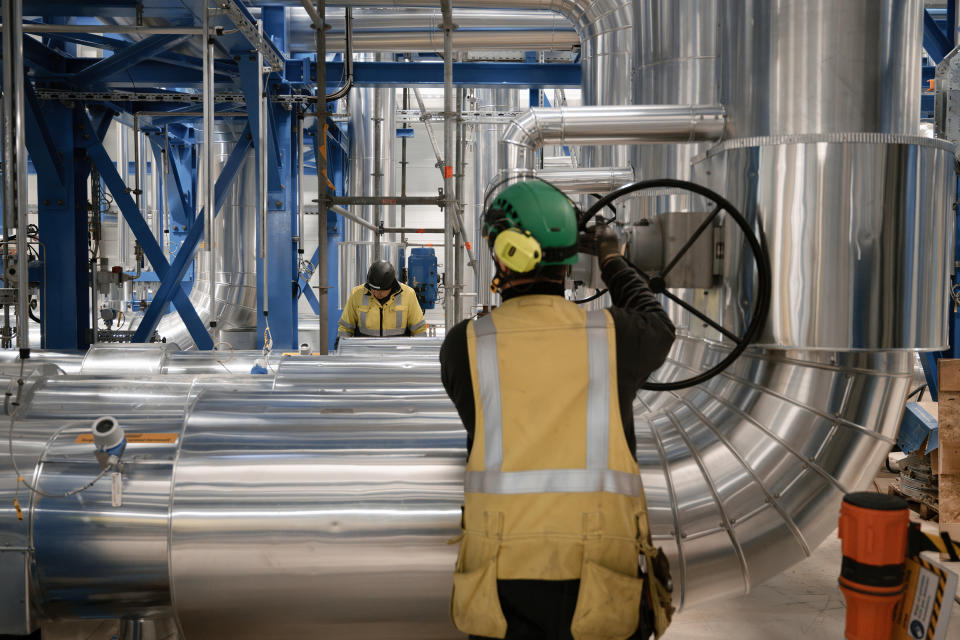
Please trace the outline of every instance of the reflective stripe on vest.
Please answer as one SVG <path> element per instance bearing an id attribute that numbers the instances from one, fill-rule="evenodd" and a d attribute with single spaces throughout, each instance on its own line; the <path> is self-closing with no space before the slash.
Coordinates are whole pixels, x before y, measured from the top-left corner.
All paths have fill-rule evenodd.
<path id="1" fill-rule="evenodd" d="M 464 489 L 468 493 L 511 494 L 542 493 L 587 493 L 602 492 L 619 494 L 634 497 L 644 496 L 641 476 L 632 473 L 610 470 L 577 469 L 537 470 L 508 472 L 466 471 Z"/>
<path id="2" fill-rule="evenodd" d="M 403 325 L 403 308 L 398 308 L 395 312 L 396 323 L 394 328 L 388 328 L 380 327 L 372 328 L 368 327 L 367 320 L 368 313 L 371 302 L 371 297 L 369 293 L 364 293 L 361 299 L 360 307 L 366 307 L 367 310 L 359 311 L 358 314 L 359 333 L 366 336 L 375 337 L 393 337 L 405 335 L 406 329 Z M 378 309 L 382 320 L 383 316 L 382 314 L 384 303 L 380 301 Z M 402 302 L 402 291 L 400 297 L 399 302 Z"/>
<path id="3" fill-rule="evenodd" d="M 503 458 L 502 443 L 502 415 L 496 333 L 492 315 L 487 315 L 478 319 L 475 325 L 477 368 L 483 418 L 485 443 L 484 448 L 484 467 L 486 471 L 495 472 L 500 470 Z"/>
<path id="4" fill-rule="evenodd" d="M 605 311 L 592 311 L 587 314 L 586 326 L 589 378 L 587 394 L 586 427 L 586 468 L 503 472 L 503 427 L 496 331 L 492 315 L 487 315 L 475 321 L 477 373 L 483 419 L 484 447 L 484 471 L 468 471 L 465 480 L 465 492 L 504 494 L 572 492 L 605 492 L 637 497 L 644 495 L 640 475 L 608 469 L 611 389 L 607 318 Z"/>

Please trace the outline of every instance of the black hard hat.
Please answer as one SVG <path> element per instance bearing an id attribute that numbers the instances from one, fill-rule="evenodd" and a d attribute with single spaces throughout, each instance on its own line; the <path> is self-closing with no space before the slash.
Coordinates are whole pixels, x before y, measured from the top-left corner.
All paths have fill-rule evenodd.
<path id="1" fill-rule="evenodd" d="M 396 282 L 396 271 L 394 267 L 390 262 L 384 261 L 377 261 L 372 264 L 367 273 L 366 284 L 368 288 L 375 290 L 391 290 Z"/>

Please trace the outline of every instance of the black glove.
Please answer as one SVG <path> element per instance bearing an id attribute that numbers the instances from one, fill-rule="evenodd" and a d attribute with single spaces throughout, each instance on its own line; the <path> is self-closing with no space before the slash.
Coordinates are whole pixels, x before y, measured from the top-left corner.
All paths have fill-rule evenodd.
<path id="1" fill-rule="evenodd" d="M 596 224 L 582 234 L 580 242 L 580 247 L 582 252 L 597 256 L 601 267 L 610 259 L 621 256 L 619 236 L 614 229 L 603 221 L 602 217 L 598 216 Z"/>

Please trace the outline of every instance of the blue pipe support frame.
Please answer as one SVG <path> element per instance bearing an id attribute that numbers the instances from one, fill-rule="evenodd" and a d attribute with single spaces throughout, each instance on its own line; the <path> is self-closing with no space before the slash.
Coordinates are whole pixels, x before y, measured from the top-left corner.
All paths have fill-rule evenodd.
<path id="1" fill-rule="evenodd" d="M 85 88 L 94 87 L 100 87 L 108 78 L 124 72 L 142 62 L 148 60 L 188 39 L 190 35 L 162 34 L 155 34 L 110 55 L 93 64 L 70 78 L 70 82 L 76 86 Z"/>
<path id="2" fill-rule="evenodd" d="M 299 346 L 298 323 L 299 276 L 297 246 L 294 239 L 297 220 L 296 197 L 299 177 L 293 144 L 294 113 L 270 100 L 267 115 L 266 149 L 261 147 L 259 127 L 260 99 L 257 74 L 261 73 L 256 56 L 250 55 L 248 44 L 243 50 L 233 53 L 238 59 L 242 89 L 246 100 L 249 125 L 259 168 L 261 155 L 266 152 L 268 169 L 267 182 L 266 238 L 261 237 L 260 225 L 257 226 L 257 250 L 259 256 L 262 243 L 266 242 L 266 291 L 269 313 L 265 312 L 263 279 L 264 267 L 262 257 L 257 260 L 258 282 L 257 292 L 258 320 L 257 341 L 261 348 L 267 329 L 275 348 L 296 350 Z M 268 95 L 283 87 L 278 75 L 270 73 L 265 82 Z M 286 29 L 283 21 L 274 20 L 271 25 L 274 29 Z M 258 203 L 262 200 L 258 183 Z M 268 36 L 276 35 L 265 31 Z"/>
<path id="3" fill-rule="evenodd" d="M 326 214 L 327 300 L 327 311 L 328 325 L 327 346 L 328 350 L 333 349 L 337 336 L 337 325 L 334 319 L 338 319 L 340 314 L 338 286 L 339 276 L 338 244 L 345 240 L 345 225 L 342 217 L 329 209 Z M 349 144 L 342 129 L 333 120 L 328 120 L 327 147 L 327 177 L 334 186 L 332 190 L 334 194 L 346 192 L 346 177 L 348 173 L 348 154 Z M 309 282 L 301 276 L 298 279 L 300 295 L 305 298 L 315 314 L 319 314 L 319 301 Z M 318 154 L 315 131 L 309 138 L 314 158 Z M 315 250 L 309 262 L 314 269 L 318 266 L 319 250 Z"/>
<path id="4" fill-rule="evenodd" d="M 948 9 L 945 13 L 945 21 L 939 20 L 942 16 L 936 9 L 924 9 L 924 47 L 935 65 L 940 63 L 956 44 L 957 36 L 957 18 L 952 3 L 948 3 Z M 954 359 L 960 357 L 960 310 L 954 304 L 948 316 L 948 332 L 950 344 L 946 351 L 920 353 L 920 359 L 924 372 L 929 393 L 934 402 L 938 400 L 939 383 L 937 362 L 941 358 Z M 957 226 L 954 239 L 954 266 L 960 262 L 960 226 Z M 923 95 L 922 110 L 933 114 L 932 95 Z M 960 286 L 960 275 L 954 267 L 951 278 L 952 287 Z M 924 78 L 933 77 L 936 68 L 931 67 L 931 71 L 924 70 Z M 956 199 L 960 202 L 960 182 L 957 182 Z M 956 222 L 960 225 L 960 215 L 955 209 Z"/>
<path id="5" fill-rule="evenodd" d="M 564 87 L 580 88 L 582 79 L 582 65 L 571 63 L 454 62 L 453 67 L 453 83 L 458 86 L 506 86 L 538 89 Z M 409 86 L 443 86 L 443 65 L 437 63 L 379 62 L 354 62 L 354 85 L 361 86 L 404 87 Z M 328 79 L 337 79 L 343 77 L 343 62 L 326 62 Z M 315 64 L 311 64 L 311 80 L 316 80 Z M 329 83 L 328 90 L 336 89 L 335 84 Z"/>
<path id="6" fill-rule="evenodd" d="M 938 26 L 937 22 L 928 10 L 924 10 L 923 46 L 937 64 L 949 53 L 952 48 L 952 39 L 954 28 L 948 28 L 948 33 L 946 33 Z"/>
<path id="7" fill-rule="evenodd" d="M 204 213 L 202 209 L 191 225 L 190 229 L 173 262 L 165 272 L 155 267 L 161 283 L 134 337 L 134 342 L 144 342 L 153 332 L 172 296 L 182 295 L 181 281 L 192 263 L 203 234 L 204 224 Z M 216 216 L 222 206 L 231 183 L 236 176 L 243 161 L 251 145 L 249 128 L 240 137 L 216 181 L 214 197 L 214 215 Z M 201 333 L 205 340 L 201 342 L 191 328 L 191 334 L 200 349 L 212 349 L 213 345 L 209 335 L 201 322 Z"/>
<path id="8" fill-rule="evenodd" d="M 141 213 L 128 192 L 124 182 L 102 144 L 87 133 L 93 130 L 93 124 L 85 114 L 81 113 L 79 131 L 82 138 L 81 144 L 96 167 L 130 228 L 150 263 L 161 278 L 165 278 L 170 267 L 160 247 Z M 196 311 L 177 281 L 174 294 L 173 302 L 199 349 L 212 349 L 212 342 Z M 146 337 L 135 338 L 135 341 L 145 341 Z"/>
<path id="9" fill-rule="evenodd" d="M 38 122 L 33 124 L 28 116 L 27 140 L 37 168 L 38 222 L 40 233 L 40 255 L 43 266 L 40 288 L 41 349 L 85 349 L 91 343 L 87 235 L 86 186 L 91 164 L 76 150 L 74 140 L 81 124 L 82 106 L 67 107 L 58 102 L 48 102 L 33 113 Z M 41 148 L 58 160 L 56 168 L 50 163 L 36 163 Z M 33 93 L 29 83 L 24 84 L 28 92 Z"/>

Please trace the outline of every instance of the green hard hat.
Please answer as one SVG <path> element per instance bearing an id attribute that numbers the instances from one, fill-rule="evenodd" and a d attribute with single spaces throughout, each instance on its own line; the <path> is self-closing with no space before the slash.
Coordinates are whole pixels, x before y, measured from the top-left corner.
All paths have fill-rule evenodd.
<path id="1" fill-rule="evenodd" d="M 571 265 L 577 263 L 578 237 L 578 221 L 576 209 L 570 199 L 555 187 L 542 180 L 532 179 L 513 184 L 499 194 L 490 206 L 484 216 L 484 233 L 492 248 L 497 234 L 508 228 L 516 228 L 530 233 L 540 243 L 543 253 L 542 265 Z"/>

